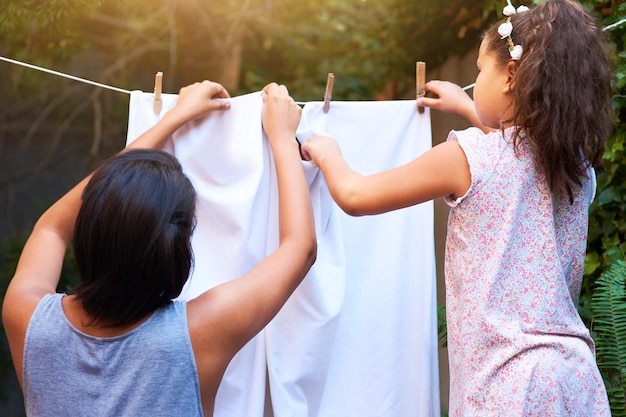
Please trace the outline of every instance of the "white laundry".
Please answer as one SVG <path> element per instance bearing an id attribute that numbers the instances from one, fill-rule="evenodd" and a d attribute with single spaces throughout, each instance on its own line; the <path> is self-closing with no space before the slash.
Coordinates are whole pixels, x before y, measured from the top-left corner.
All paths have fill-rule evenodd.
<path id="1" fill-rule="evenodd" d="M 198 192 L 197 223 L 192 240 L 195 261 L 193 270 L 180 298 L 191 299 L 210 288 L 240 276 L 265 257 L 267 240 L 269 235 L 271 162 L 268 144 L 263 141 L 261 120 L 262 98 L 260 92 L 231 99 L 232 105 L 228 111 L 212 112 L 206 117 L 195 120 L 178 130 L 164 148 L 175 155 Z M 216 398 L 215 417 L 257 417 L 263 415 L 266 383 L 265 345 L 262 331 L 238 353 L 227 368 Z M 152 94 L 132 92 L 129 115 L 128 141 L 131 141 L 157 122 L 159 116 L 154 115 Z M 162 95 L 163 104 L 161 117 L 176 104 L 177 95 Z"/>
<path id="2" fill-rule="evenodd" d="M 433 201 L 376 216 L 351 217 L 341 212 L 342 235 L 347 273 L 345 296 L 320 410 L 318 417 L 440 417 L 437 331 Z M 322 112 L 323 102 L 309 103 L 305 106 L 298 133 L 299 140 L 304 141 L 314 133 L 325 133 L 338 140 L 343 155 L 351 167 L 364 176 L 407 163 L 431 147 L 431 130 L 429 109 L 419 115 L 413 101 L 333 102 L 328 113 Z M 279 409 L 290 407 L 288 398 Z"/>
<path id="3" fill-rule="evenodd" d="M 378 216 L 352 218 L 344 214 L 331 199 L 321 174 L 311 162 L 303 162 L 312 200 L 318 240 L 318 258 L 313 268 L 274 320 L 236 355 L 226 372 L 216 398 L 215 417 L 263 417 L 267 380 L 269 376 L 273 414 L 277 417 L 332 416 L 439 417 L 439 403 L 435 301 L 435 276 L 432 202 Z M 231 110 L 213 113 L 178 130 L 165 149 L 176 155 L 198 191 L 198 222 L 193 238 L 195 267 L 180 298 L 189 299 L 214 286 L 241 275 L 275 249 L 278 241 L 277 196 L 271 152 L 262 134 L 260 92 L 231 98 Z M 411 159 L 430 148 L 430 119 L 427 112 L 419 116 L 412 101 L 331 103 L 331 112 L 323 114 L 322 103 L 306 104 L 298 135 L 302 142 L 313 132 L 325 132 L 338 139 L 345 157 L 354 168 L 365 174 L 392 167 Z M 163 94 L 163 109 L 159 117 L 153 113 L 153 94 L 132 92 L 130 104 L 128 142 L 134 140 L 174 106 L 177 95 Z"/>

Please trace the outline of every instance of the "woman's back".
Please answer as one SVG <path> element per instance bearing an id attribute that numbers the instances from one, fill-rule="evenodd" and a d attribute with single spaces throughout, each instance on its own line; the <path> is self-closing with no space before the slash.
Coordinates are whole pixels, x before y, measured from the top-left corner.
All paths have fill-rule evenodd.
<path id="1" fill-rule="evenodd" d="M 92 336 L 82 332 L 70 323 L 64 312 L 62 303 L 63 293 L 43 297 L 31 320 L 26 336 L 24 352 L 23 387 L 27 414 L 39 416 L 58 416 L 62 415 L 81 416 L 170 416 L 174 415 L 203 416 L 197 371 L 187 328 L 186 303 L 172 302 L 156 311 L 143 323 L 126 333 L 119 336 L 104 338 Z"/>

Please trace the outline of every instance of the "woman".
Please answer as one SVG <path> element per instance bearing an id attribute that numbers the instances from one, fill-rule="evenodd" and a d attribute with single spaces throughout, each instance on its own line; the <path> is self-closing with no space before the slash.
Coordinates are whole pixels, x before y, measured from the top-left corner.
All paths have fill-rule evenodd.
<path id="1" fill-rule="evenodd" d="M 284 87 L 271 83 L 264 88 L 263 127 L 273 151 L 279 192 L 279 248 L 242 277 L 214 288 L 187 302 L 171 301 L 180 294 L 193 262 L 190 241 L 195 221 L 195 191 L 174 157 L 158 150 L 180 126 L 211 111 L 230 109 L 228 92 L 218 83 L 206 81 L 181 89 L 176 107 L 163 116 L 160 122 L 75 187 L 41 216 L 26 244 L 3 302 L 3 321 L 29 416 L 88 415 L 213 416 L 215 396 L 223 374 L 233 355 L 272 319 L 312 266 L 316 256 L 316 242 L 310 201 L 295 135 L 301 112 Z M 56 294 L 66 247 L 72 239 L 81 280 L 74 295 Z"/>

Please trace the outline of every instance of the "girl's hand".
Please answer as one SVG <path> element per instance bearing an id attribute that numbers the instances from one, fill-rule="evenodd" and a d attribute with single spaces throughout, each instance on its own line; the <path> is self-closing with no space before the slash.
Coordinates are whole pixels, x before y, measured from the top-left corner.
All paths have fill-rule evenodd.
<path id="1" fill-rule="evenodd" d="M 284 139 L 295 142 L 295 135 L 301 116 L 301 109 L 289 95 L 287 88 L 283 85 L 278 85 L 275 83 L 269 83 L 263 90 L 263 94 L 264 104 L 262 112 L 262 118 L 263 128 L 271 143 L 274 145 L 275 141 Z"/>
<path id="2" fill-rule="evenodd" d="M 229 94 L 223 86 L 216 82 L 206 81 L 198 82 L 182 88 L 179 93 L 179 97 L 175 106 L 169 113 L 170 117 L 175 117 L 184 123 L 200 117 L 213 110 L 226 110 L 230 108 L 230 102 L 222 99 L 230 98 Z"/>
<path id="3" fill-rule="evenodd" d="M 425 85 L 425 90 L 434 94 L 437 98 L 422 97 L 416 100 L 417 107 L 428 107 L 439 110 L 443 112 L 455 114 L 463 117 L 469 121 L 472 125 L 479 128 L 485 132 L 489 132 L 495 130 L 488 126 L 484 125 L 478 116 L 472 98 L 459 86 L 451 82 L 434 80 L 429 82 Z"/>
<path id="4" fill-rule="evenodd" d="M 473 101 L 467 93 L 459 86 L 451 82 L 434 80 L 429 82 L 425 85 L 425 91 L 433 93 L 437 98 L 420 97 L 417 101 L 417 107 L 428 107 L 439 110 L 443 112 L 456 114 L 468 118 L 468 111 L 474 112 L 474 106 Z"/>
<path id="5" fill-rule="evenodd" d="M 325 136 L 315 136 L 306 141 L 301 148 L 302 157 L 306 160 L 313 161 L 318 167 L 321 166 L 321 161 L 330 156 L 341 156 L 341 151 L 339 146 L 335 139 Z"/>

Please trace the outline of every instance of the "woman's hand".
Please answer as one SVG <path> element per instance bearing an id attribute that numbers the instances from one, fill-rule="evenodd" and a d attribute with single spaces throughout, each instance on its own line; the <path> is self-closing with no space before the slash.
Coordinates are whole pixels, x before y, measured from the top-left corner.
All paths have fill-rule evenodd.
<path id="1" fill-rule="evenodd" d="M 127 149 L 135 148 L 156 149 L 161 149 L 166 141 L 175 131 L 188 122 L 215 110 L 226 110 L 230 108 L 230 102 L 224 99 L 231 98 L 223 86 L 217 83 L 209 81 L 204 81 L 192 84 L 181 89 L 179 93 L 178 99 L 174 108 L 167 112 L 159 122 L 144 133 L 127 147 Z"/>
<path id="2" fill-rule="evenodd" d="M 295 135 L 301 116 L 302 110 L 289 95 L 287 88 L 283 85 L 278 85 L 275 83 L 269 83 L 263 90 L 263 94 L 264 104 L 262 114 L 263 129 L 274 147 L 277 140 L 287 140 L 295 142 Z"/>
<path id="3" fill-rule="evenodd" d="M 183 123 L 200 117 L 213 110 L 226 110 L 230 108 L 230 102 L 224 99 L 230 98 L 229 94 L 221 84 L 205 80 L 205 81 L 192 84 L 182 88 L 179 93 L 178 99 L 176 105 L 168 114 L 172 117 L 176 116 Z"/>

